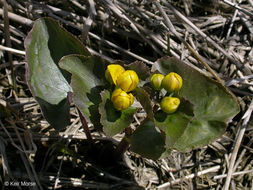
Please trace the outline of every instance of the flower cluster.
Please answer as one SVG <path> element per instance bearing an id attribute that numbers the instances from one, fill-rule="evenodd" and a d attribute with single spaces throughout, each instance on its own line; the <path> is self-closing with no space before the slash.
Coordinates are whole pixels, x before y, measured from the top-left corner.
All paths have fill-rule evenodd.
<path id="1" fill-rule="evenodd" d="M 183 82 L 181 76 L 174 72 L 172 72 L 164 76 L 161 74 L 153 74 L 150 80 L 150 83 L 152 87 L 156 90 L 160 90 L 163 88 L 168 92 L 170 93 L 178 91 L 181 89 Z M 176 97 L 165 96 L 160 103 L 161 110 L 169 114 L 173 113 L 176 111 L 180 104 L 180 99 Z"/>
<path id="2" fill-rule="evenodd" d="M 110 83 L 115 85 L 116 87 L 112 94 L 111 100 L 115 108 L 120 111 L 125 109 L 132 105 L 134 101 L 134 96 L 130 93 L 126 93 L 133 90 L 137 87 L 139 83 L 139 79 L 138 76 L 135 71 L 131 70 L 126 70 L 121 66 L 117 64 L 111 64 L 107 66 L 107 70 L 105 72 L 105 77 Z"/>

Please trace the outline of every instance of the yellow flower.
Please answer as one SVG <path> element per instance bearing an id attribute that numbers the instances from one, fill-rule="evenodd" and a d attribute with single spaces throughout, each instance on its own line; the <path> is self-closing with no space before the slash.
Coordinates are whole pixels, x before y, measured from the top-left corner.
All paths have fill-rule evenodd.
<path id="1" fill-rule="evenodd" d="M 180 75 L 179 75 L 176 73 L 172 72 L 165 76 L 165 77 L 162 82 L 162 86 L 165 90 L 169 92 L 178 91 L 181 89 L 183 82 L 183 81 Z"/>
<path id="2" fill-rule="evenodd" d="M 162 81 L 164 78 L 165 77 L 161 74 L 153 74 L 150 80 L 150 83 L 152 87 L 156 90 L 160 90 L 162 87 L 161 88 Z"/>
<path id="3" fill-rule="evenodd" d="M 114 90 L 112 94 L 111 100 L 115 108 L 120 111 L 125 109 L 132 105 L 134 101 L 134 98 L 132 94 L 131 93 L 127 94 L 126 92 L 119 88 L 115 90 Z"/>
<path id="4" fill-rule="evenodd" d="M 161 102 L 160 104 L 162 111 L 163 111 L 169 114 L 174 113 L 176 111 L 180 104 L 180 99 L 175 97 L 170 97 L 166 96 L 168 97 L 164 97 Z"/>
<path id="5" fill-rule="evenodd" d="M 107 66 L 107 70 L 105 72 L 105 77 L 107 80 L 108 81 L 112 84 L 115 84 L 116 86 L 116 83 L 118 76 L 122 74 L 125 70 L 122 66 L 116 64 L 112 64 Z"/>
<path id="6" fill-rule="evenodd" d="M 135 71 L 131 70 L 128 70 L 119 75 L 118 79 L 117 77 L 116 85 L 126 92 L 132 91 L 133 90 L 138 86 L 139 80 L 138 76 Z"/>

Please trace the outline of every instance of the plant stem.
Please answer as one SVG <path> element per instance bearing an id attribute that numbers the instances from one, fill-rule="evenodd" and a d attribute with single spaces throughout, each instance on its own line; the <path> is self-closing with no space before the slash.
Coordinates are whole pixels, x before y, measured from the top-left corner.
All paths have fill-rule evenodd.
<path id="1" fill-rule="evenodd" d="M 121 157 L 126 151 L 129 147 L 130 144 L 128 138 L 129 140 L 129 138 L 132 134 L 132 129 L 129 127 L 128 126 L 125 130 L 125 136 L 122 138 L 115 151 L 114 158 L 117 160 L 119 160 Z"/>
<path id="2" fill-rule="evenodd" d="M 80 119 L 85 133 L 88 141 L 90 144 L 94 144 L 94 142 L 89 129 L 87 123 L 86 119 L 85 118 L 79 109 L 80 108 L 77 108 L 79 116 L 80 116 Z"/>
<path id="3" fill-rule="evenodd" d="M 117 160 L 119 160 L 124 153 L 125 153 L 129 146 L 130 145 L 128 140 L 126 136 L 124 136 L 118 145 L 115 151 L 114 159 L 115 158 Z"/>
<path id="4" fill-rule="evenodd" d="M 94 144 L 94 142 L 88 127 L 87 122 L 81 111 L 80 111 L 78 107 L 77 108 L 78 112 L 82 125 L 88 141 L 90 144 Z M 73 94 L 72 92 L 68 92 L 68 96 L 67 96 L 69 104 L 73 103 Z"/>

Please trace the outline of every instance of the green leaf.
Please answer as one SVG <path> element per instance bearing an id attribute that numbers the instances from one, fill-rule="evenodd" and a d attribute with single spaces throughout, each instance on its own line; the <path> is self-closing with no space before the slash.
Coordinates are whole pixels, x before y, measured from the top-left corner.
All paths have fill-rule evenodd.
<path id="1" fill-rule="evenodd" d="M 175 114 L 171 114 L 169 115 L 161 111 L 160 111 L 155 114 L 155 125 L 165 132 L 166 136 L 166 147 L 170 150 L 182 135 L 187 127 L 187 126 L 190 121 L 191 117 L 188 116 L 181 112 L 176 112 Z"/>
<path id="2" fill-rule="evenodd" d="M 100 120 L 100 115 L 98 109 L 99 105 L 102 101 L 100 94 L 102 90 L 106 88 L 104 73 L 106 68 L 107 62 L 100 58 L 95 56 L 68 55 L 62 58 L 59 63 L 60 67 L 64 69 L 72 74 L 71 81 L 71 86 L 73 90 L 73 100 L 75 104 L 85 116 L 87 120 L 93 123 L 95 127 L 101 127 Z"/>
<path id="3" fill-rule="evenodd" d="M 32 29 L 25 40 L 26 58 L 28 65 L 27 72 L 28 84 L 33 95 L 40 105 L 43 113 L 45 117 L 54 128 L 59 129 L 66 127 L 69 122 L 69 106 L 67 102 L 67 93 L 72 90 L 68 83 L 70 76 L 58 67 L 58 61 L 64 56 L 70 54 L 76 54 L 89 55 L 88 51 L 81 43 L 81 42 L 65 30 L 55 21 L 49 18 L 43 18 L 36 20 Z"/>
<path id="4" fill-rule="evenodd" d="M 127 127 L 130 125 L 133 119 L 133 116 L 136 111 L 136 108 L 134 108 L 130 107 L 122 111 L 118 111 L 114 108 L 112 103 L 110 99 L 110 92 L 106 90 L 102 92 L 101 91 L 101 96 L 102 100 L 101 104 L 99 106 L 99 111 L 101 115 L 101 123 L 103 126 L 104 132 L 109 136 L 113 136 L 121 132 Z"/>
<path id="5" fill-rule="evenodd" d="M 222 135 L 225 131 L 226 127 L 226 123 L 220 121 L 202 120 L 198 118 L 193 118 L 188 124 L 188 125 L 186 129 L 182 135 L 174 145 L 174 148 L 178 150 L 183 151 L 189 150 L 200 146 L 206 145 L 208 144 Z"/>
<path id="6" fill-rule="evenodd" d="M 157 64 L 153 66 L 152 71 L 158 71 L 165 75 L 171 72 L 177 72 L 183 79 L 183 85 L 181 90 L 176 94 L 182 100 L 178 111 L 171 115 L 155 114 L 155 124 L 166 133 L 166 149 L 176 149 L 183 152 L 197 147 L 203 146 L 208 144 L 222 135 L 226 128 L 226 123 L 239 112 L 239 107 L 237 101 L 230 91 L 221 84 L 211 79 L 187 64 L 173 57 L 165 57 L 157 61 Z"/>
<path id="7" fill-rule="evenodd" d="M 148 121 L 138 127 L 135 131 L 131 137 L 130 141 L 131 143 L 131 150 L 136 153 L 147 158 L 154 159 L 154 160 L 159 158 L 165 150 L 165 144 L 163 136 L 159 130 L 159 129 L 155 127 L 154 122 L 150 121 Z"/>
<path id="8" fill-rule="evenodd" d="M 142 88 L 136 88 L 135 91 L 136 95 L 136 99 L 140 102 L 143 108 L 147 114 L 147 117 L 151 120 L 153 120 L 154 116 L 152 108 L 152 104 L 148 93 Z"/>

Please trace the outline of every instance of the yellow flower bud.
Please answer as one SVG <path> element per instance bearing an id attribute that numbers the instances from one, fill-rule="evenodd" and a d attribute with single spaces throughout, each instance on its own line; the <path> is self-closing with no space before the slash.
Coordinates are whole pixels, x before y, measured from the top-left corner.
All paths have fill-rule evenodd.
<path id="1" fill-rule="evenodd" d="M 165 76 L 165 77 L 162 82 L 162 86 L 165 90 L 169 92 L 178 91 L 181 89 L 183 82 L 183 81 L 180 75 L 179 75 L 176 73 L 172 72 Z"/>
<path id="2" fill-rule="evenodd" d="M 112 84 L 115 84 L 116 86 L 116 83 L 118 76 L 122 74 L 125 70 L 122 66 L 116 64 L 112 64 L 107 66 L 107 70 L 105 72 L 105 77 L 107 80 L 108 81 Z"/>
<path id="3" fill-rule="evenodd" d="M 161 102 L 160 104 L 162 111 L 163 111 L 169 114 L 174 113 L 176 111 L 180 104 L 180 99 L 175 97 L 170 97 L 166 96 L 168 97 L 164 97 Z"/>
<path id="4" fill-rule="evenodd" d="M 160 90 L 162 88 L 161 83 L 162 85 L 162 81 L 164 78 L 165 77 L 161 74 L 153 74 L 150 80 L 150 83 L 152 87 L 156 90 Z"/>
<path id="5" fill-rule="evenodd" d="M 115 108 L 120 111 L 125 109 L 132 105 L 134 101 L 134 98 L 132 94 L 131 93 L 127 94 L 126 92 L 119 88 L 115 90 L 114 90 L 112 94 L 111 100 Z"/>
<path id="6" fill-rule="evenodd" d="M 120 75 L 117 79 L 116 83 L 118 87 L 119 87 L 126 92 L 132 91 L 133 90 L 138 86 L 139 80 L 138 76 L 135 71 L 131 70 L 128 70 L 126 71 L 121 74 Z"/>

